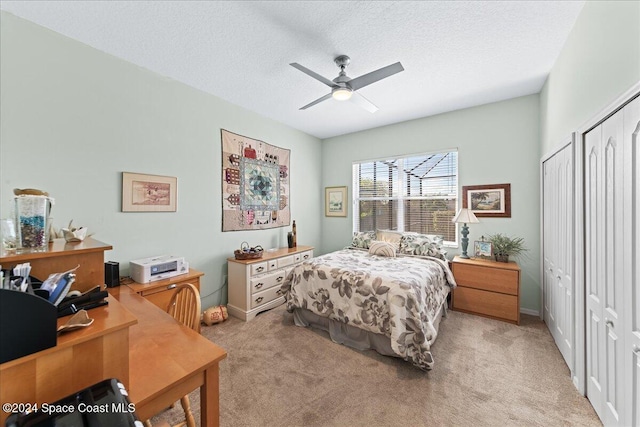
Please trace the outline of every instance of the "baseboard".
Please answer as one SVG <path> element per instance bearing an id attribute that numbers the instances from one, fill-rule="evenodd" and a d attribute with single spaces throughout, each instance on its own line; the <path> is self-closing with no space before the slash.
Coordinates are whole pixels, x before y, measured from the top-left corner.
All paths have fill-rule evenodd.
<path id="1" fill-rule="evenodd" d="M 540 317 L 540 315 L 539 311 L 530 309 L 522 308 L 520 308 L 520 313 L 523 314 L 531 315 L 533 316 Z"/>

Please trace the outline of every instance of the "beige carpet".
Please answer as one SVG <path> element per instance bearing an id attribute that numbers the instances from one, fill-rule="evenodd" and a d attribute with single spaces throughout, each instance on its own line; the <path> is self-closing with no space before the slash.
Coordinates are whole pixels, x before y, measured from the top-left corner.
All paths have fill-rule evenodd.
<path id="1" fill-rule="evenodd" d="M 524 315 L 520 326 L 453 311 L 442 321 L 438 338 L 432 349 L 436 366 L 431 372 L 423 372 L 400 359 L 381 356 L 372 351 L 360 352 L 332 342 L 324 332 L 294 326 L 291 315 L 280 306 L 246 323 L 234 318 L 210 327 L 203 326 L 202 334 L 227 350 L 229 356 L 220 364 L 220 422 L 222 426 L 484 426 L 596 426 L 602 425 L 587 399 L 579 394 L 570 380 L 568 370 L 545 325 L 537 318 Z M 153 419 L 154 424 L 164 420 L 174 422 L 182 415 L 180 404 Z M 199 392 L 195 391 L 190 397 L 199 424 Z"/>

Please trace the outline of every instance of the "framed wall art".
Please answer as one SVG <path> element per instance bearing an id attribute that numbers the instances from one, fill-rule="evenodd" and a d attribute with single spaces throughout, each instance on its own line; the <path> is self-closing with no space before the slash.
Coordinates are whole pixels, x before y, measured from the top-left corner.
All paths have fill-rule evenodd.
<path id="1" fill-rule="evenodd" d="M 124 172 L 122 174 L 122 212 L 177 212 L 177 177 L 163 176 Z"/>
<path id="2" fill-rule="evenodd" d="M 510 184 L 493 184 L 491 185 L 463 186 L 463 207 L 472 210 L 476 217 L 500 217 L 511 218 L 511 199 Z"/>
<path id="3" fill-rule="evenodd" d="M 267 229 L 288 226 L 290 222 L 290 150 L 255 139 L 221 129 L 222 153 L 221 171 L 222 175 L 222 232 Z"/>
<path id="4" fill-rule="evenodd" d="M 339 187 L 325 187 L 325 216 L 330 217 L 347 217 L 347 186 L 341 186 Z"/>

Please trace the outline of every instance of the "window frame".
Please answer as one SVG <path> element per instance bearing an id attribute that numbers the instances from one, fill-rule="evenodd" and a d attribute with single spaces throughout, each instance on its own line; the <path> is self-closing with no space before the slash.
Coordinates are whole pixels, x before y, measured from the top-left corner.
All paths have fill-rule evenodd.
<path id="1" fill-rule="evenodd" d="M 406 183 L 406 174 L 403 167 L 403 173 L 398 172 L 398 180 L 392 187 L 397 196 L 381 197 L 359 197 L 360 193 L 360 185 L 358 171 L 359 165 L 369 163 L 391 161 L 402 161 L 404 167 L 404 160 L 409 158 L 422 156 L 427 157 L 431 155 L 456 152 L 455 167 L 456 172 L 454 188 L 455 190 L 455 212 L 458 212 L 460 204 L 459 177 L 459 152 L 457 148 L 450 148 L 441 150 L 388 156 L 378 158 L 357 160 L 352 162 L 352 232 L 359 231 L 360 217 L 360 210 L 359 201 L 377 201 L 384 200 L 395 201 L 397 204 L 397 228 L 404 230 L 404 202 L 410 200 L 437 200 L 450 199 L 450 196 L 405 196 L 402 191 Z M 444 247 L 457 248 L 459 245 L 459 233 L 458 224 L 455 224 L 455 240 L 442 242 Z"/>

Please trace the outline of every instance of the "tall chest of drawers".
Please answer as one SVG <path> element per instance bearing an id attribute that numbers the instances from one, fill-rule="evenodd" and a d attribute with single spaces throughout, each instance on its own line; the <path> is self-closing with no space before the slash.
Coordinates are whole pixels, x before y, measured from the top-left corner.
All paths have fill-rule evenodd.
<path id="1" fill-rule="evenodd" d="M 520 296 L 520 267 L 514 262 L 504 263 L 481 259 L 463 259 L 456 256 L 452 262 L 452 271 L 458 286 L 454 289 L 452 299 L 452 309 L 493 318 L 517 324 L 520 322 L 519 304 Z"/>
<path id="2" fill-rule="evenodd" d="M 310 246 L 298 246 L 294 248 L 283 248 L 273 251 L 265 251 L 262 258 L 251 260 L 237 260 L 233 258 L 228 258 L 228 303 L 227 307 L 229 314 L 245 321 L 250 321 L 259 313 L 275 307 L 283 303 L 284 299 L 280 288 L 285 279 L 294 266 L 312 258 L 314 248 Z"/>

